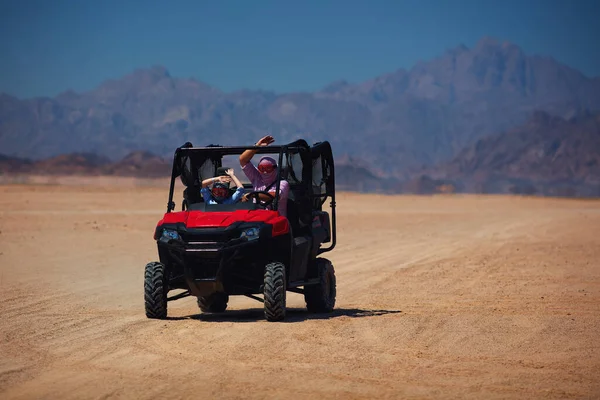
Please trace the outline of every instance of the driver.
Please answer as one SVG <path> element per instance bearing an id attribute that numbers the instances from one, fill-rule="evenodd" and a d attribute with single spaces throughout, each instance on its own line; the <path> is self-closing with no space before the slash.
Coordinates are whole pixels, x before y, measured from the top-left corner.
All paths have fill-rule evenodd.
<path id="1" fill-rule="evenodd" d="M 262 193 L 258 195 L 259 199 L 263 201 L 270 201 L 275 197 L 276 189 L 275 185 L 277 177 L 278 168 L 277 163 L 273 158 L 265 156 L 260 159 L 258 164 L 258 168 L 254 166 L 251 160 L 256 153 L 256 150 L 246 150 L 240 156 L 240 164 L 243 171 L 253 185 L 253 191 L 265 191 L 272 195 L 270 196 Z M 281 215 L 287 217 L 287 202 L 289 194 L 289 183 L 285 180 L 281 180 L 279 184 L 279 195 L 278 210 Z M 256 146 L 267 146 L 275 141 L 272 136 L 265 136 L 256 143 Z M 266 209 L 271 209 L 270 204 Z"/>
<path id="2" fill-rule="evenodd" d="M 229 168 L 219 168 L 215 177 L 206 179 L 202 181 L 202 186 L 201 193 L 206 203 L 211 204 L 233 204 L 239 201 L 242 197 L 245 191 L 243 185 L 235 175 L 233 169 Z M 236 190 L 231 196 L 229 188 L 229 184 L 232 180 L 237 186 Z M 210 190 L 208 186 L 212 184 L 212 188 Z"/>

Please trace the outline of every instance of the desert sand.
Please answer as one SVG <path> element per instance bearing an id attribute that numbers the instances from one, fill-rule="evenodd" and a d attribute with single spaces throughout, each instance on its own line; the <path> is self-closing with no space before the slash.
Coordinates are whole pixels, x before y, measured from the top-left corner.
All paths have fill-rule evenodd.
<path id="1" fill-rule="evenodd" d="M 169 303 L 169 321 L 146 319 L 143 304 L 143 265 L 158 258 L 152 231 L 166 208 L 167 187 L 113 185 L 104 180 L 101 185 L 0 185 L 0 399 L 209 398 L 445 398 L 510 398 L 579 399 L 600 398 L 600 201 L 492 196 L 389 196 L 342 193 L 338 194 L 338 247 L 326 256 L 333 261 L 337 275 L 337 304 L 333 314 L 307 314 L 302 295 L 288 293 L 288 319 L 282 323 L 265 322 L 260 303 L 244 297 L 232 297 L 227 313 L 220 315 L 201 314 L 193 297 Z"/>

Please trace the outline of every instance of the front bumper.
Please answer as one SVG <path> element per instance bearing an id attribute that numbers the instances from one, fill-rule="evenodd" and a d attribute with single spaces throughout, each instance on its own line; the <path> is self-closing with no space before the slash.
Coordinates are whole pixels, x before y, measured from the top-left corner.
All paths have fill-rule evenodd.
<path id="1" fill-rule="evenodd" d="M 255 293 L 262 283 L 262 272 L 256 270 L 261 268 L 261 245 L 260 240 L 249 240 L 245 237 L 232 239 L 222 242 L 195 239 L 187 241 L 161 237 L 158 241 L 159 251 L 163 257 L 168 258 L 168 263 L 174 267 L 175 276 L 171 278 L 174 287 L 187 287 L 194 296 L 207 296 L 215 292 L 225 292 L 231 294 Z"/>

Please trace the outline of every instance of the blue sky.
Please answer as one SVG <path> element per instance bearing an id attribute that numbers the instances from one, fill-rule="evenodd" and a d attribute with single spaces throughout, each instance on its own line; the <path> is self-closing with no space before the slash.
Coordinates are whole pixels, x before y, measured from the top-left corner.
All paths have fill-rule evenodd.
<path id="1" fill-rule="evenodd" d="M 314 90 L 340 79 L 358 82 L 401 68 L 409 68 L 420 60 L 428 60 L 461 43 L 471 47 L 482 37 L 487 35 L 516 43 L 528 53 L 548 55 L 581 71 L 588 76 L 600 76 L 600 0 L 450 1 L 415 0 L 279 1 L 255 0 L 188 1 L 38 0 L 0 0 L 0 91 L 24 98 L 43 95 L 52 96 L 68 89 L 83 91 L 92 89 L 105 79 L 120 77 L 137 68 L 163 64 L 174 77 L 193 77 L 226 91 L 244 88 L 273 90 L 277 92 Z"/>

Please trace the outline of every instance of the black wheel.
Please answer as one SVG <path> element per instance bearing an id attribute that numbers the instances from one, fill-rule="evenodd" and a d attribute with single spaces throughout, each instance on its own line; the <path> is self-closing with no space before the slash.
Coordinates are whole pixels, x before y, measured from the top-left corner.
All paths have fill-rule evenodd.
<path id="1" fill-rule="evenodd" d="M 147 318 L 162 319 L 167 318 L 167 294 L 168 290 L 167 273 L 165 265 L 159 262 L 151 262 L 146 265 L 145 269 L 144 290 L 145 310 Z"/>
<path id="2" fill-rule="evenodd" d="M 197 300 L 198 305 L 201 311 L 207 313 L 221 313 L 226 310 L 229 297 L 226 293 L 213 293 L 212 295 L 204 297 L 198 297 Z"/>
<path id="3" fill-rule="evenodd" d="M 319 276 L 319 284 L 305 287 L 304 290 L 304 295 L 308 311 L 318 313 L 331 312 L 335 306 L 336 296 L 336 282 L 335 271 L 333 265 L 329 260 L 322 258 L 317 258 L 315 261 Z"/>
<path id="4" fill-rule="evenodd" d="M 279 321 L 285 319 L 286 309 L 286 278 L 285 265 L 279 262 L 275 262 L 266 265 L 264 279 L 264 312 L 265 316 L 268 321 Z"/>

